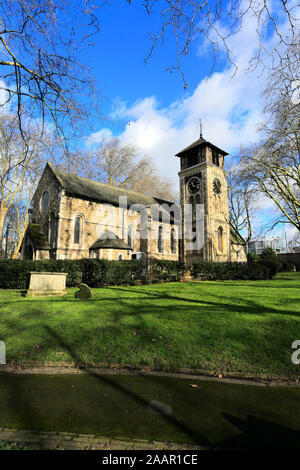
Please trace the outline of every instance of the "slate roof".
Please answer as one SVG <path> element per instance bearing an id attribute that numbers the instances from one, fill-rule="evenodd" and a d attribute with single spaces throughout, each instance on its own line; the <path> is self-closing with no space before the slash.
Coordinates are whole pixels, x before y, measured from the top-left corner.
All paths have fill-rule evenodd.
<path id="1" fill-rule="evenodd" d="M 35 224 L 31 223 L 28 227 L 28 233 L 36 249 L 51 249 L 51 247 L 44 232 L 43 227 L 41 224 Z"/>
<path id="2" fill-rule="evenodd" d="M 213 144 L 207 141 L 201 137 L 190 145 L 182 150 L 176 154 L 176 156 L 180 156 L 181 154 L 186 152 L 198 146 L 203 146 L 205 145 L 215 150 L 219 153 L 225 156 L 229 154 L 225 151 L 219 148 Z"/>
<path id="3" fill-rule="evenodd" d="M 127 190 L 122 188 L 75 176 L 55 170 L 51 163 L 47 163 L 53 172 L 60 184 L 67 194 L 80 196 L 90 200 L 119 205 L 119 196 L 127 196 L 128 207 L 134 204 L 142 204 L 145 206 L 149 206 L 152 204 L 158 204 L 162 202 L 166 203 L 169 205 L 174 203 L 169 201 L 165 201 L 158 198 L 148 196 L 132 191 Z"/>
<path id="4" fill-rule="evenodd" d="M 244 239 L 236 229 L 231 225 L 230 226 L 230 241 L 235 244 L 246 245 L 246 241 Z"/>
<path id="5" fill-rule="evenodd" d="M 125 241 L 121 239 L 114 233 L 110 231 L 105 231 L 101 236 L 89 249 L 91 250 L 107 248 L 110 248 L 122 250 L 132 250 L 132 249 Z"/>

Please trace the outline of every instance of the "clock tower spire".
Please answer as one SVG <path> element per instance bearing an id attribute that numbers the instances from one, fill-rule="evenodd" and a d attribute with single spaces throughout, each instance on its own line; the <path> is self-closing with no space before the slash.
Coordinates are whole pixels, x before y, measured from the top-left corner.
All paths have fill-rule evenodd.
<path id="1" fill-rule="evenodd" d="M 175 155 L 180 158 L 181 167 L 179 172 L 180 186 L 180 198 L 182 209 L 182 225 L 181 258 L 188 264 L 201 260 L 212 261 L 230 261 L 230 231 L 228 207 L 227 178 L 224 168 L 224 158 L 228 153 L 203 138 L 202 129 L 202 122 L 200 118 L 200 138 Z"/>

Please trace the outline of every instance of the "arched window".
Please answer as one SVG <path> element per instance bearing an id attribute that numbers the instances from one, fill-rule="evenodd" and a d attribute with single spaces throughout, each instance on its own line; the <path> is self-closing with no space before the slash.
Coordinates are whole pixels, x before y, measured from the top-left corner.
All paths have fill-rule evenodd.
<path id="1" fill-rule="evenodd" d="M 158 230 L 158 234 L 157 245 L 158 251 L 159 253 L 163 253 L 164 248 L 163 243 L 163 227 L 161 226 L 159 226 Z"/>
<path id="2" fill-rule="evenodd" d="M 74 230 L 74 244 L 78 244 L 80 243 L 80 239 L 81 223 L 81 217 L 77 216 L 75 219 Z"/>
<path id="3" fill-rule="evenodd" d="M 119 254 L 118 257 L 119 260 L 123 260 L 123 255 L 121 254 Z"/>
<path id="4" fill-rule="evenodd" d="M 170 240 L 171 253 L 176 253 L 176 240 L 175 229 L 173 229 L 175 228 L 171 229 Z"/>
<path id="5" fill-rule="evenodd" d="M 218 229 L 218 250 L 222 252 L 223 250 L 223 229 L 224 228 L 220 227 Z"/>
<path id="6" fill-rule="evenodd" d="M 44 213 L 48 208 L 49 204 L 50 197 L 48 191 L 44 191 L 43 196 L 42 194 L 41 204 L 41 208 Z"/>
<path id="7" fill-rule="evenodd" d="M 55 240 L 56 224 L 55 214 L 52 212 L 50 215 L 49 219 L 48 232 L 48 241 L 52 248 L 54 247 Z"/>
<path id="8" fill-rule="evenodd" d="M 219 165 L 219 154 L 215 151 L 213 149 L 212 154 L 212 158 L 213 164 L 217 165 L 218 167 Z"/>

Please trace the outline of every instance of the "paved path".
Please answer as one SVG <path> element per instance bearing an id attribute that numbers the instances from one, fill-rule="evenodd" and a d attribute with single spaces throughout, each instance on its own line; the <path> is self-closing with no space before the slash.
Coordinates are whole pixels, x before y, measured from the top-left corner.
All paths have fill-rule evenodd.
<path id="1" fill-rule="evenodd" d="M 186 444 L 171 444 L 173 449 L 190 448 L 190 442 L 199 448 L 245 448 L 300 449 L 300 387 L 253 386 L 249 384 L 226 383 L 222 380 L 214 381 L 192 377 L 184 378 L 153 375 L 115 374 L 101 374 L 88 371 L 84 374 L 0 374 L 0 430 L 4 441 L 15 441 L 32 443 L 29 436 L 44 447 L 50 444 L 62 449 L 67 445 L 76 448 L 138 449 L 167 448 L 169 442 Z M 11 429 L 27 430 L 25 442 L 23 431 L 11 431 Z M 40 431 L 36 434 L 32 429 Z"/>
<path id="2" fill-rule="evenodd" d="M 252 376 L 246 377 L 242 374 L 237 374 L 223 377 L 209 375 L 195 371 L 192 369 L 182 369 L 176 372 L 154 371 L 149 371 L 141 369 L 131 370 L 133 369 L 124 369 L 116 367 L 112 368 L 102 368 L 98 367 L 84 368 L 77 368 L 73 366 L 45 366 L 39 367 L 0 365 L 0 373 L 8 374 L 35 375 L 71 375 L 75 374 L 80 375 L 119 375 L 148 376 L 195 380 L 244 385 L 263 386 L 277 386 L 300 387 L 300 380 L 289 380 L 286 378 L 268 378 L 266 375 L 265 378 L 256 378 Z"/>
<path id="3" fill-rule="evenodd" d="M 169 442 L 152 442 L 144 440 L 137 440 L 109 439 L 92 435 L 61 432 L 41 432 L 11 429 L 7 428 L 0 428 L 0 441 L 35 447 L 44 450 L 202 450 L 206 448 L 200 446 L 181 444 Z"/>

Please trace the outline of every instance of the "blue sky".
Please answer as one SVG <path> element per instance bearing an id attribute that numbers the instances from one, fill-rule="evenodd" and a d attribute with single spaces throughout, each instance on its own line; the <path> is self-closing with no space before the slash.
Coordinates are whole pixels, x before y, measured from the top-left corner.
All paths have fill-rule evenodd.
<path id="1" fill-rule="evenodd" d="M 179 160 L 174 155 L 199 137 L 199 118 L 203 123 L 203 137 L 230 153 L 227 162 L 238 152 L 241 145 L 247 145 L 257 141 L 257 128 L 262 119 L 262 105 L 261 94 L 266 82 L 266 75 L 261 68 L 249 72 L 249 61 L 257 51 L 259 43 L 256 31 L 258 21 L 250 12 L 245 16 L 241 30 L 229 40 L 228 44 L 234 55 L 237 71 L 226 59 L 225 51 L 221 43 L 214 70 L 210 75 L 213 63 L 212 52 L 207 41 L 194 38 L 188 54 L 182 62 L 187 88 L 178 72 L 169 73 L 165 69 L 176 64 L 177 58 L 172 30 L 167 32 L 164 44 L 159 44 L 146 64 L 145 61 L 152 43 L 149 33 L 160 32 L 161 18 L 159 10 L 164 0 L 154 2 L 154 14 L 149 17 L 144 8 L 135 1 L 123 1 L 109 1 L 96 11 L 100 24 L 100 32 L 90 38 L 91 47 L 83 46 L 78 51 L 78 60 L 90 69 L 90 75 L 96 79 L 96 87 L 102 97 L 99 101 L 101 119 L 91 118 L 93 129 L 87 130 L 82 145 L 88 148 L 101 142 L 103 138 L 118 137 L 122 142 L 134 144 L 139 150 L 140 156 L 149 155 L 154 161 L 161 175 L 169 178 L 178 190 Z M 274 205 L 266 197 L 258 200 L 256 224 L 258 228 L 274 211 Z M 285 34 L 289 27 L 278 15 L 281 0 L 268 0 L 270 11 L 277 17 L 279 30 Z M 263 45 L 267 51 L 277 42 L 273 32 L 270 28 L 265 36 Z M 79 13 L 75 6 L 69 14 L 77 18 Z M 219 28 L 226 32 L 227 24 L 218 24 Z M 61 19 L 71 24 L 71 17 Z M 289 4 L 296 4 L 298 0 L 289 0 Z M 248 0 L 242 0 L 242 5 L 247 5 Z"/>
<path id="2" fill-rule="evenodd" d="M 92 74 L 96 79 L 98 89 L 103 95 L 102 114 L 109 119 L 95 124 L 99 139 L 109 131 L 123 140 L 131 140 L 140 147 L 141 153 L 147 153 L 155 159 L 162 172 L 169 171 L 170 156 L 198 137 L 198 119 L 202 117 L 205 136 L 231 152 L 253 139 L 253 131 L 260 117 L 261 108 L 260 95 L 263 80 L 258 78 L 258 74 L 245 74 L 250 58 L 257 45 L 255 30 L 256 21 L 250 17 L 245 23 L 245 27 L 239 35 L 233 37 L 231 44 L 236 55 L 239 69 L 235 77 L 231 78 L 233 70 L 224 59 L 224 51 L 220 51 L 213 74 L 209 76 L 212 65 L 212 57 L 207 45 L 196 40 L 182 63 L 188 87 L 185 91 L 183 82 L 178 72 L 168 73 L 165 68 L 176 64 L 176 55 L 172 35 L 168 34 L 166 43 L 156 48 L 149 61 L 145 64 L 144 60 L 151 46 L 151 42 L 148 32 L 160 31 L 158 17 L 148 17 L 143 7 L 126 3 L 106 5 L 97 12 L 100 18 L 100 33 L 91 39 L 96 44 L 91 48 L 85 48 L 80 58 L 89 65 Z M 166 150 L 166 143 L 170 141 L 170 131 L 174 133 L 170 150 Z M 161 125 L 166 133 L 164 139 L 162 135 L 158 135 L 158 129 Z M 164 155 L 158 156 L 159 146 Z M 176 170 L 172 178 L 176 178 Z"/>
<path id="3" fill-rule="evenodd" d="M 108 100 L 114 99 L 115 95 L 132 102 L 141 97 L 153 95 L 158 96 L 161 105 L 166 106 L 176 99 L 185 95 L 183 84 L 178 74 L 166 72 L 166 68 L 175 64 L 177 59 L 174 47 L 169 46 L 174 44 L 172 34 L 167 34 L 168 43 L 162 44 L 154 52 L 150 60 L 145 64 L 145 59 L 151 47 L 152 42 L 149 33 L 159 31 L 159 16 L 154 14 L 150 18 L 143 7 L 122 2 L 107 5 L 98 10 L 100 21 L 100 33 L 92 38 L 95 46 L 84 50 L 83 58 L 85 62 L 90 64 L 92 72 L 98 81 L 98 86 Z M 198 44 L 197 43 L 191 47 L 191 53 L 184 57 L 184 67 L 188 80 L 189 90 L 195 89 L 200 78 L 208 75 L 212 62 L 207 56 L 204 60 L 196 60 Z"/>
<path id="4" fill-rule="evenodd" d="M 248 72 L 249 62 L 258 47 L 258 38 L 256 33 L 257 21 L 251 14 L 246 16 L 241 31 L 230 39 L 229 45 L 235 55 L 238 68 L 236 74 L 232 77 L 234 69 L 225 59 L 225 52 L 221 48 L 217 58 L 216 65 L 211 76 L 212 58 L 211 51 L 207 44 L 196 39 L 182 64 L 188 86 L 185 91 L 183 82 L 178 72 L 168 73 L 165 68 L 176 64 L 176 56 L 172 34 L 167 34 L 165 45 L 159 45 L 148 62 L 143 61 L 151 48 L 151 40 L 148 33 L 159 31 L 159 15 L 148 17 L 144 9 L 136 4 L 132 5 L 125 2 L 106 5 L 98 11 L 101 32 L 90 40 L 96 45 L 82 51 L 80 59 L 89 65 L 92 74 L 96 79 L 97 88 L 103 96 L 101 110 L 106 119 L 94 123 L 94 131 L 86 137 L 85 145 L 90 146 L 98 143 L 104 138 L 117 137 L 124 142 L 130 142 L 138 147 L 141 155 L 148 155 L 153 158 L 161 174 L 170 178 L 176 188 L 178 181 L 179 161 L 173 155 L 199 137 L 199 118 L 202 117 L 204 137 L 229 152 L 232 156 L 238 152 L 241 145 L 247 145 L 257 141 L 257 128 L 262 119 L 262 105 L 261 94 L 266 82 L 266 76 L 260 68 L 253 72 Z M 261 198 L 258 202 L 256 222 L 257 228 L 274 213 L 274 205 L 267 198 Z M 269 50 L 276 39 L 270 30 L 263 44 Z M 273 0 L 270 5 L 276 15 L 276 5 L 278 0 Z M 287 24 L 283 23 L 280 27 L 282 32 L 287 32 Z"/>
<path id="5" fill-rule="evenodd" d="M 151 42 L 148 32 L 159 31 L 159 23 L 156 17 L 149 18 L 143 8 L 125 3 L 105 6 L 99 12 L 101 33 L 92 38 L 95 47 L 85 49 L 82 54 L 82 60 L 90 66 L 91 73 L 96 79 L 98 89 L 103 95 L 101 110 L 106 120 L 95 123 L 95 131 L 92 136 L 94 142 L 99 142 L 105 136 L 115 135 L 124 141 L 130 141 L 139 147 L 141 154 L 149 154 L 156 162 L 162 174 L 167 175 L 177 182 L 178 160 L 172 156 L 199 136 L 199 118 L 202 118 L 205 137 L 231 152 L 237 150 L 241 144 L 250 142 L 254 137 L 261 110 L 260 95 L 262 80 L 257 78 L 258 73 L 250 75 L 245 73 L 251 54 L 255 49 L 254 39 L 256 22 L 250 18 L 242 32 L 233 38 L 232 43 L 236 50 L 237 62 L 240 67 L 235 77 L 231 78 L 233 70 L 224 59 L 224 51 L 220 51 L 213 74 L 209 76 L 212 66 L 212 56 L 207 45 L 196 40 L 182 63 L 188 86 L 186 90 L 178 72 L 168 73 L 165 68 L 176 64 L 176 54 L 171 34 L 167 35 L 167 42 L 157 48 L 148 62 L 144 61 L 151 46 Z M 249 40 L 254 44 L 249 49 Z"/>

